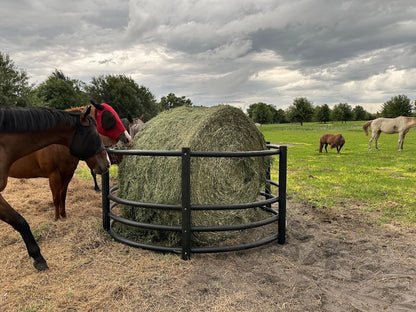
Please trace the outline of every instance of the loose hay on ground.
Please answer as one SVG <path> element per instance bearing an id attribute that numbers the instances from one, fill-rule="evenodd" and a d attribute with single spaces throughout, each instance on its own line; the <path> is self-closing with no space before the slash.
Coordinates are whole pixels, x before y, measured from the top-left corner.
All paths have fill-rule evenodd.
<path id="1" fill-rule="evenodd" d="M 164 150 L 177 151 L 184 147 L 188 147 L 193 151 L 241 151 L 264 150 L 266 147 L 264 138 L 252 121 L 239 109 L 224 105 L 213 107 L 181 107 L 162 113 L 147 123 L 142 131 L 135 137 L 131 148 L 142 150 Z M 270 161 L 269 157 L 231 158 L 191 158 L 191 203 L 196 204 L 236 204 L 256 201 L 265 184 L 265 172 Z M 119 197 L 140 202 L 147 202 L 165 204 L 181 204 L 181 158 L 174 157 L 126 156 L 120 165 L 119 172 Z M 196 225 L 217 225 L 245 223 L 258 219 L 261 212 L 252 210 L 192 211 L 192 223 Z M 129 208 L 123 207 L 123 216 L 133 220 L 147 223 L 169 225 L 181 225 L 181 212 L 138 208 Z M 180 233 L 138 230 L 133 232 L 147 242 L 163 241 L 173 245 L 180 244 Z M 195 240 L 201 243 L 205 241 L 212 243 L 213 235 L 200 234 Z M 227 235 L 216 235 L 215 241 Z"/>

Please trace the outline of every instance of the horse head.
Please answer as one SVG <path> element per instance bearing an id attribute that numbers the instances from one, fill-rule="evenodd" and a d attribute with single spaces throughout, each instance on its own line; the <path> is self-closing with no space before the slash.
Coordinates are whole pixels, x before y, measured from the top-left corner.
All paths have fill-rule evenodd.
<path id="1" fill-rule="evenodd" d="M 83 112 L 78 112 L 79 116 L 79 120 L 76 124 L 74 133 L 69 148 L 72 155 L 86 162 L 89 167 L 96 173 L 100 174 L 106 172 L 110 165 L 109 159 L 102 141 L 97 130 L 97 125 L 94 119 L 90 116 L 91 106 L 90 106 Z M 77 114 L 75 111 L 71 114 Z"/>
<path id="2" fill-rule="evenodd" d="M 97 129 L 101 136 L 105 146 L 113 146 L 119 141 L 128 146 L 131 142 L 131 137 L 130 135 L 124 126 L 120 118 L 111 106 L 105 103 L 99 104 L 91 100 L 91 104 L 95 107 L 95 119 L 97 122 Z"/>
<path id="3" fill-rule="evenodd" d="M 122 118 L 121 120 L 123 124 L 132 138 L 143 128 L 144 124 L 144 115 L 142 115 L 138 118 L 133 118 L 129 113 L 127 117 L 128 118 Z"/>

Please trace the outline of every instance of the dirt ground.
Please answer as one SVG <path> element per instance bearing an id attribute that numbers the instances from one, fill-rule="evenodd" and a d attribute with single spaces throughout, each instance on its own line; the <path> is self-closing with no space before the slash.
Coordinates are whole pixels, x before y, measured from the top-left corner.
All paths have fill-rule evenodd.
<path id="1" fill-rule="evenodd" d="M 37 272 L 32 265 L 20 236 L 4 223 L 0 222 L 0 311 L 124 311 L 320 311 L 416 311 L 416 229 L 390 225 L 376 226 L 358 214 L 356 209 L 329 215 L 288 201 L 287 245 L 273 244 L 242 252 L 194 255 L 190 261 L 182 261 L 179 255 L 157 253 L 125 246 L 112 240 L 101 228 L 101 195 L 93 191 L 91 182 L 75 177 L 70 185 L 67 201 L 68 218 L 63 221 L 53 221 L 53 208 L 47 179 L 20 180 L 11 178 L 3 195 L 29 222 L 50 268 L 47 272 Z"/>

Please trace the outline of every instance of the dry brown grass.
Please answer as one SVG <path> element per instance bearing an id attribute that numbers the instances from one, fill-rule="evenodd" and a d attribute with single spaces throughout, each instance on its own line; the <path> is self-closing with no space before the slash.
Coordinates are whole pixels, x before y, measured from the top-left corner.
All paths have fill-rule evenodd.
<path id="1" fill-rule="evenodd" d="M 182 261 L 178 255 L 157 253 L 128 247 L 111 240 L 101 227 L 101 195 L 93 191 L 91 182 L 75 177 L 70 185 L 67 202 L 68 220 L 54 222 L 52 202 L 47 179 L 20 180 L 11 179 L 3 195 L 28 221 L 39 240 L 40 246 L 50 268 L 47 272 L 37 272 L 32 265 L 20 236 L 4 223 L 0 224 L 0 310 L 9 312 L 84 311 L 286 311 L 411 311 L 416 309 L 416 259 L 415 234 L 408 230 L 404 234 L 394 230 L 377 229 L 355 220 L 349 215 L 325 216 L 301 206 L 290 206 L 288 221 L 288 244 L 283 246 L 274 244 L 243 252 L 216 254 L 194 255 L 190 261 Z"/>

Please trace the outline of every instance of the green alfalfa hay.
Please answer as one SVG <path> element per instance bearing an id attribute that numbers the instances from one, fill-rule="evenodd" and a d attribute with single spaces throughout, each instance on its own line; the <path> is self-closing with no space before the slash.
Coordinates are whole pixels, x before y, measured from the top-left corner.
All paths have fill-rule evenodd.
<path id="1" fill-rule="evenodd" d="M 266 148 L 264 138 L 252 121 L 248 119 L 240 109 L 224 105 L 212 107 L 182 107 L 170 110 L 160 114 L 145 125 L 144 129 L 135 136 L 131 149 L 150 150 L 179 150 L 183 147 L 189 147 L 195 151 L 241 151 L 262 150 Z M 191 158 L 191 203 L 196 204 L 232 204 L 252 202 L 258 200 L 259 193 L 265 186 L 265 173 L 270 161 L 270 157 L 252 157 L 248 158 Z M 119 197 L 140 202 L 170 204 L 181 204 L 181 158 L 174 157 L 125 156 L 119 168 Z M 259 211 L 249 210 L 193 211 L 191 219 L 193 225 L 226 225 L 250 222 L 259 219 Z M 129 207 L 123 206 L 122 215 L 127 218 L 141 222 L 168 225 L 181 225 L 181 212 Z M 142 242 L 151 243 L 161 241 L 165 244 L 176 246 L 180 243 L 180 233 L 159 231 L 141 230 L 120 226 L 119 230 L 126 236 L 139 238 Z M 228 233 L 199 233 L 193 238 L 195 242 L 201 244 L 218 242 L 224 238 L 230 238 Z"/>

